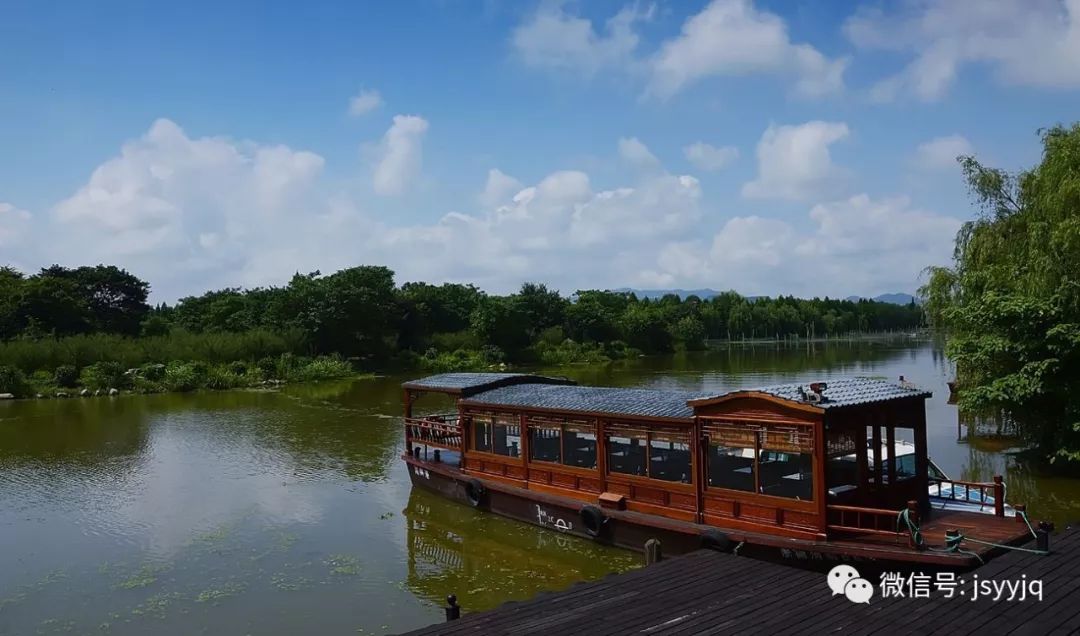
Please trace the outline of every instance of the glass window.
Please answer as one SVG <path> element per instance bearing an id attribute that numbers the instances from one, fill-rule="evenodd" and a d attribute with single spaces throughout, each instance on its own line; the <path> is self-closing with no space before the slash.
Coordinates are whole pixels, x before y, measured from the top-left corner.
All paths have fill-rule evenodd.
<path id="1" fill-rule="evenodd" d="M 519 419 L 515 416 L 499 416 L 495 418 L 493 434 L 493 453 L 511 457 L 520 457 L 520 449 L 521 443 Z"/>
<path id="2" fill-rule="evenodd" d="M 472 419 L 473 437 L 474 442 L 473 445 L 474 450 L 485 452 L 491 452 L 492 446 L 492 426 L 491 419 L 487 417 L 475 417 Z"/>
<path id="3" fill-rule="evenodd" d="M 690 447 L 685 435 L 664 435 L 652 433 L 650 437 L 649 477 L 672 482 L 691 483 L 692 467 Z"/>
<path id="4" fill-rule="evenodd" d="M 561 428 L 550 426 L 537 426 L 530 422 L 529 435 L 530 459 L 536 461 L 560 462 L 561 446 Z"/>
<path id="5" fill-rule="evenodd" d="M 896 475 L 898 480 L 914 477 L 916 473 L 915 468 L 915 454 L 900 455 L 896 459 Z"/>
<path id="6" fill-rule="evenodd" d="M 755 492 L 754 461 L 755 448 L 751 447 L 735 446 L 715 443 L 710 439 L 707 462 L 708 472 L 708 485 L 712 487 L 723 488 L 748 492 Z"/>
<path id="7" fill-rule="evenodd" d="M 590 425 L 568 424 L 564 427 L 562 441 L 563 445 L 562 454 L 562 461 L 565 465 L 593 469 L 597 467 L 597 440 L 594 426 Z"/>
<path id="8" fill-rule="evenodd" d="M 607 450 L 608 472 L 615 473 L 646 476 L 646 452 L 647 438 L 645 433 L 629 432 L 611 432 L 607 438 Z"/>
<path id="9" fill-rule="evenodd" d="M 813 499 L 812 455 L 808 453 L 797 453 L 768 450 L 763 449 L 758 457 L 760 493 L 768 495 L 803 500 Z"/>

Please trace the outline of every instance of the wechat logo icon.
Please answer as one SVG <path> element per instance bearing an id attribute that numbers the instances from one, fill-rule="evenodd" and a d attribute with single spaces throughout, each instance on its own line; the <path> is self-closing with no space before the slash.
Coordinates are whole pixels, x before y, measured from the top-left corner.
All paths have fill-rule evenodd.
<path id="1" fill-rule="evenodd" d="M 855 568 L 847 564 L 835 566 L 827 575 L 827 583 L 834 596 L 839 594 L 844 596 L 852 602 L 868 604 L 874 592 L 874 588 L 872 584 L 861 576 Z"/>

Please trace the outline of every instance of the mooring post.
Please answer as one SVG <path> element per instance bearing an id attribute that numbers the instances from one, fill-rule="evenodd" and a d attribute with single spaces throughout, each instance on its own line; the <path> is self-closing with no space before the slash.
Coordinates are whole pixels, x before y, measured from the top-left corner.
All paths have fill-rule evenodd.
<path id="1" fill-rule="evenodd" d="M 662 550 L 660 541 L 654 538 L 653 538 L 646 541 L 644 548 L 646 566 L 654 564 L 658 562 L 662 559 Z"/>
<path id="2" fill-rule="evenodd" d="M 437 464 L 441 462 L 441 453 L 440 449 L 435 449 L 434 452 L 434 460 Z"/>
<path id="3" fill-rule="evenodd" d="M 1038 528 L 1036 531 L 1036 545 L 1037 549 L 1045 552 L 1049 552 L 1049 547 L 1050 533 L 1053 526 L 1047 522 L 1043 521 L 1038 523 Z"/>
<path id="4" fill-rule="evenodd" d="M 912 524 L 917 528 L 919 524 L 918 500 L 909 500 L 906 507 L 907 509 L 908 518 Z M 909 531 L 909 542 L 911 546 L 916 549 L 921 549 L 925 546 L 916 542 L 916 535 Z"/>
<path id="5" fill-rule="evenodd" d="M 1000 474 L 993 477 L 994 489 L 994 504 L 995 516 L 1004 517 L 1004 497 L 1005 499 L 1003 478 Z"/>
<path id="6" fill-rule="evenodd" d="M 446 621 L 450 621 L 459 619 L 461 614 L 461 609 L 457 602 L 457 596 L 452 594 L 447 597 L 447 606 L 445 607 Z"/>

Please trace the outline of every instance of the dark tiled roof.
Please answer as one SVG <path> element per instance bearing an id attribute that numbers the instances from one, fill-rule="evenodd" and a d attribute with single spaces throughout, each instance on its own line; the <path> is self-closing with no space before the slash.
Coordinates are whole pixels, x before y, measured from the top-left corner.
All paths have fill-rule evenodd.
<path id="1" fill-rule="evenodd" d="M 928 398 L 933 394 L 909 384 L 903 385 L 872 378 L 844 378 L 827 381 L 827 387 L 822 393 L 824 400 L 813 405 L 827 409 L 845 407 L 904 398 L 919 397 Z M 803 403 L 808 403 L 800 393 L 800 389 L 808 391 L 809 383 L 780 385 L 744 390 L 766 393 L 782 399 Z M 721 398 L 728 393 L 705 398 L 710 399 Z"/>
<path id="2" fill-rule="evenodd" d="M 469 401 L 475 404 L 486 404 L 516 407 L 528 407 L 572 412 L 595 413 L 644 417 L 693 418 L 693 409 L 686 403 L 691 399 L 703 397 L 701 393 L 661 390 L 600 387 L 565 386 L 537 384 L 524 384 L 493 389 L 474 395 Z"/>
<path id="3" fill-rule="evenodd" d="M 404 383 L 403 388 L 458 394 L 466 396 L 502 386 L 531 383 L 554 384 L 573 384 L 572 380 L 530 374 L 512 373 L 443 373 Z"/>

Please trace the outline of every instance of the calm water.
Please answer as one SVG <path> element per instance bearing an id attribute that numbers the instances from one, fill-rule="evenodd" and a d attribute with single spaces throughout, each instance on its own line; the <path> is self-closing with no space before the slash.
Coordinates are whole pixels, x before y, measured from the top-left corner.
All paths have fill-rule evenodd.
<path id="1" fill-rule="evenodd" d="M 0 403 L 0 634 L 65 633 L 134 634 L 251 633 L 389 633 L 441 620 L 441 604 L 448 593 L 456 593 L 466 610 L 478 610 L 638 565 L 639 556 L 483 514 L 412 489 L 401 463 L 400 376 L 322 385 L 289 387 L 281 392 L 239 392 Z M 997 471 L 1006 475 L 1010 502 L 1027 502 L 1035 517 L 1080 519 L 1080 482 L 1038 478 L 1009 459 L 1007 441 L 957 439 L 957 411 L 946 403 L 949 367 L 933 344 L 909 343 L 738 348 L 706 354 L 647 359 L 620 366 L 563 371 L 586 383 L 715 391 L 787 381 L 809 381 L 849 375 L 904 376 L 936 391 L 928 404 L 930 453 L 953 478 L 988 479 Z"/>

